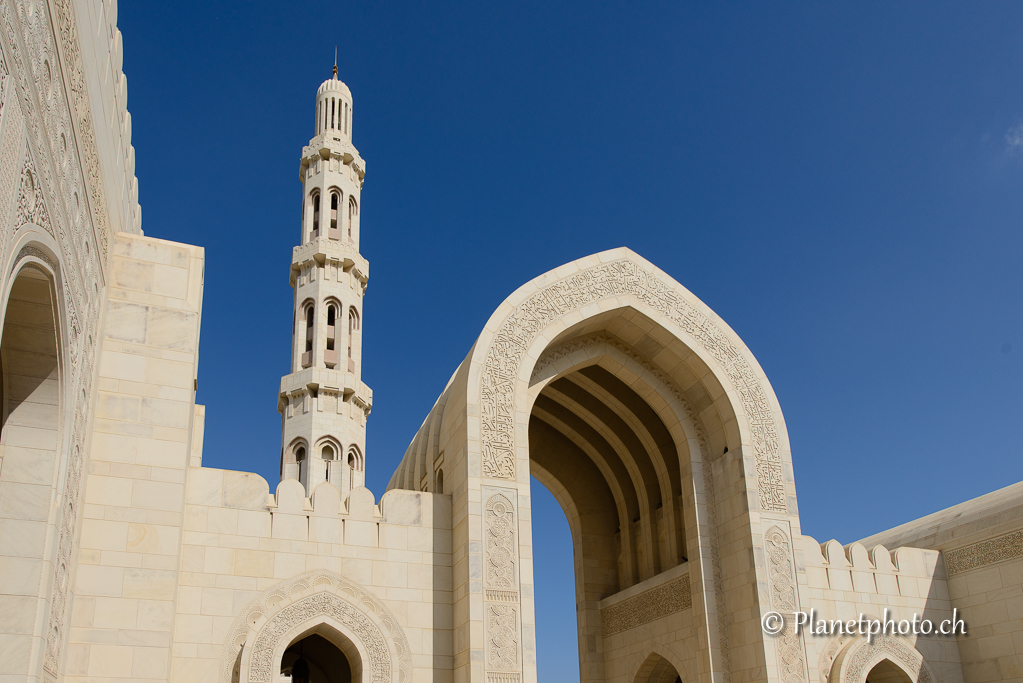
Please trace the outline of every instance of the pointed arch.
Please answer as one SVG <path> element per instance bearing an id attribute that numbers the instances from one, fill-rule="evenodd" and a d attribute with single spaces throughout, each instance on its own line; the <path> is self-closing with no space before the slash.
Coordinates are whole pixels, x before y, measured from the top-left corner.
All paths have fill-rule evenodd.
<path id="1" fill-rule="evenodd" d="M 905 640 L 890 635 L 876 635 L 869 641 L 861 637 L 852 640 L 842 647 L 832 664 L 828 678 L 829 683 L 867 683 L 869 675 L 876 666 L 884 661 L 890 663 L 890 671 L 894 673 L 901 672 L 913 683 L 932 683 L 935 679 L 922 654 Z"/>
<path id="2" fill-rule="evenodd" d="M 650 650 L 648 655 L 643 659 L 636 672 L 633 683 L 674 683 L 678 681 L 687 682 L 687 677 L 685 668 L 681 661 L 671 650 L 660 644 L 655 644 Z"/>
<path id="3" fill-rule="evenodd" d="M 274 585 L 252 600 L 237 616 L 227 636 L 221 658 L 219 683 L 230 683 L 234 680 L 244 683 L 277 683 L 283 653 L 291 643 L 315 631 L 348 652 L 358 652 L 363 669 L 363 680 L 367 683 L 412 683 L 412 663 L 409 643 L 397 619 L 383 603 L 360 585 L 329 570 L 314 570 Z"/>

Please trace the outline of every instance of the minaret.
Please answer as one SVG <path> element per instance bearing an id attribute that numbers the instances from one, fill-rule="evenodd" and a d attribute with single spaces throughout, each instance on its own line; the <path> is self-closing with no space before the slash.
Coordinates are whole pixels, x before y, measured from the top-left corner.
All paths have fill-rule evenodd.
<path id="1" fill-rule="evenodd" d="M 315 135 L 302 152 L 299 177 L 303 186 L 301 233 L 299 243 L 293 250 L 289 282 L 294 290 L 293 342 L 291 372 L 281 380 L 278 408 L 282 415 L 281 479 L 299 479 L 309 495 L 318 484 L 327 481 L 339 490 L 343 501 L 353 487 L 364 485 L 366 421 L 372 405 L 372 390 L 361 381 L 363 299 L 368 281 L 368 261 L 359 253 L 360 227 L 360 194 L 365 173 L 365 163 L 352 143 L 352 98 L 349 88 L 337 78 L 336 62 L 332 78 L 319 85 L 316 98 Z"/>

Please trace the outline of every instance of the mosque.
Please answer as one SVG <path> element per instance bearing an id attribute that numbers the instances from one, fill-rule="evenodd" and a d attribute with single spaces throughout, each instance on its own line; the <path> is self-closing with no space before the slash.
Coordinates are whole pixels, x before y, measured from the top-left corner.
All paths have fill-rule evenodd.
<path id="1" fill-rule="evenodd" d="M 365 164 L 353 141 L 353 94 L 334 72 L 309 99 L 314 135 L 298 159 L 304 200 L 289 273 L 295 297 L 291 372 L 281 379 L 278 402 L 282 426 L 280 482 L 203 465 L 204 408 L 195 401 L 205 256 L 202 248 L 143 235 L 116 0 L 0 0 L 0 216 L 0 312 L 0 682 L 350 683 L 532 683 L 544 677 L 537 669 L 532 544 L 531 477 L 550 489 L 569 519 L 574 553 L 581 681 L 619 683 L 980 683 L 1023 680 L 1023 484 L 1017 484 L 845 546 L 802 535 L 788 435 L 779 402 L 753 354 L 724 321 L 683 286 L 627 247 L 594 254 L 529 280 L 496 309 L 415 434 L 385 492 L 365 489 L 366 427 L 374 396 L 362 377 L 364 302 L 370 266 L 359 250 Z M 901 624 L 872 634 L 850 625 L 866 618 Z M 948 636 L 922 630 L 921 623 L 962 627 Z M 804 624 L 811 609 L 824 628 Z"/>

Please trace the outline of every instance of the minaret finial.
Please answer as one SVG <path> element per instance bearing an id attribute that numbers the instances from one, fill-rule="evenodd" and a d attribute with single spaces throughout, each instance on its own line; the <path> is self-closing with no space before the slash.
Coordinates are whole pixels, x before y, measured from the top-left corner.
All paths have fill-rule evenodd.
<path id="1" fill-rule="evenodd" d="M 335 47 L 335 57 L 333 69 L 333 77 L 335 81 L 337 78 L 338 71 L 337 66 L 337 47 Z"/>

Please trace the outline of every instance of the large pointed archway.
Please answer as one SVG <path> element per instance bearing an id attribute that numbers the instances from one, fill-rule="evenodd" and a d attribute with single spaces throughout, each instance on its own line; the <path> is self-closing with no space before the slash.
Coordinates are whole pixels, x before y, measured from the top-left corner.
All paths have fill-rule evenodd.
<path id="1" fill-rule="evenodd" d="M 619 676 L 621 659 L 650 639 L 692 655 L 684 666 L 702 679 L 755 676 L 782 663 L 806 670 L 802 636 L 790 631 L 749 644 L 764 612 L 797 612 L 799 575 L 792 539 L 800 534 L 789 448 L 780 408 L 762 369 L 737 335 L 693 294 L 629 249 L 616 249 L 572 262 L 528 282 L 501 304 L 420 429 L 389 486 L 421 490 L 431 486 L 435 462 L 443 462 L 445 490 L 452 492 L 453 529 L 467 529 L 453 543 L 455 575 L 469 577 L 453 606 L 471 635 L 455 646 L 465 680 L 535 678 L 534 581 L 538 581 L 531 550 L 530 474 L 557 496 L 572 528 L 575 555 L 581 675 L 588 682 Z M 743 655 L 733 667 L 729 641 L 743 643 Z"/>

